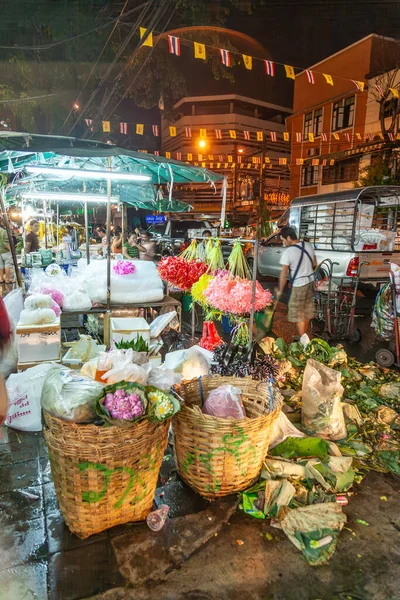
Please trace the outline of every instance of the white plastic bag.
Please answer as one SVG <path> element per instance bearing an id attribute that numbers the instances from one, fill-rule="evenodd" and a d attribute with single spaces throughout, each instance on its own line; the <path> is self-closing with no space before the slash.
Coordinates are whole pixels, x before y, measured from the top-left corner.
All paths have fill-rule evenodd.
<path id="1" fill-rule="evenodd" d="M 34 294 L 27 297 L 24 304 L 24 308 L 31 311 L 37 309 L 47 308 L 51 308 L 52 300 L 51 295 L 39 294 Z"/>
<path id="2" fill-rule="evenodd" d="M 102 380 L 109 385 L 123 381 L 135 382 L 143 385 L 147 384 L 148 375 L 151 369 L 151 365 L 148 363 L 142 366 L 132 363 L 133 356 L 133 352 L 130 348 L 128 351 L 122 351 L 113 353 L 112 362 L 112 368 L 102 376 Z"/>
<path id="3" fill-rule="evenodd" d="M 185 359 L 182 366 L 181 370 L 182 376 L 184 380 L 189 380 L 200 377 L 205 376 L 209 374 L 210 366 L 210 362 L 205 354 L 195 347 L 193 347 L 185 351 L 184 355 Z M 208 353 L 212 356 L 212 352 Z"/>
<path id="4" fill-rule="evenodd" d="M 181 381 L 182 377 L 181 375 L 169 369 L 165 369 L 164 367 L 157 367 L 151 369 L 148 379 L 147 384 L 158 388 L 164 391 L 169 391 L 171 388 L 173 386 Z"/>
<path id="5" fill-rule="evenodd" d="M 282 442 L 288 437 L 306 437 L 306 435 L 295 427 L 287 417 L 283 411 L 281 411 L 278 417 L 275 421 L 273 425 L 272 433 L 269 445 L 269 449 L 273 448 Z"/>
<path id="6" fill-rule="evenodd" d="M 302 422 L 306 429 L 310 434 L 330 440 L 337 440 L 345 438 L 347 434 L 347 430 L 341 405 L 341 399 L 344 391 L 341 383 L 341 373 L 330 368 L 312 359 L 308 359 L 304 373 L 302 389 Z"/>
<path id="7" fill-rule="evenodd" d="M 64 311 L 69 311 L 90 310 L 92 307 L 92 303 L 89 297 L 86 293 L 78 291 L 74 291 L 74 292 L 66 296 L 64 300 L 63 307 Z"/>
<path id="8" fill-rule="evenodd" d="M 56 313 L 50 308 L 39 308 L 35 309 L 23 309 L 20 315 L 19 325 L 37 325 L 50 323 L 54 323 L 57 319 Z"/>
<path id="9" fill-rule="evenodd" d="M 6 295 L 4 299 L 4 304 L 9 317 L 12 334 L 10 342 L 3 354 L 0 361 L 0 372 L 5 379 L 17 371 L 18 355 L 17 345 L 15 335 L 15 328 L 18 323 L 24 306 L 23 293 L 21 288 L 17 288 Z"/>
<path id="10" fill-rule="evenodd" d="M 20 315 L 24 307 L 23 294 L 21 287 L 13 290 L 4 297 L 4 304 L 6 308 L 8 315 L 10 319 L 15 326 L 19 321 Z"/>
<path id="11" fill-rule="evenodd" d="M 104 384 L 92 380 L 83 376 L 78 372 L 59 365 L 53 365 L 52 370 L 48 373 L 44 383 L 41 398 L 41 404 L 43 409 L 56 417 L 77 423 L 89 423 L 94 420 L 96 415 L 95 410 L 95 401 L 102 391 Z"/>
<path id="12" fill-rule="evenodd" d="M 6 383 L 6 387 L 9 400 L 9 406 L 5 423 L 9 427 L 23 431 L 39 431 L 42 429 L 41 416 L 41 408 L 40 399 L 45 379 L 48 373 L 54 366 L 48 363 L 44 363 L 20 373 L 10 375 Z"/>
<path id="13" fill-rule="evenodd" d="M 203 413 L 211 416 L 222 418 L 227 418 L 231 417 L 237 419 L 244 419 L 246 416 L 245 410 L 241 398 L 241 389 L 230 385 L 222 385 L 211 391 L 203 405 L 202 410 Z"/>

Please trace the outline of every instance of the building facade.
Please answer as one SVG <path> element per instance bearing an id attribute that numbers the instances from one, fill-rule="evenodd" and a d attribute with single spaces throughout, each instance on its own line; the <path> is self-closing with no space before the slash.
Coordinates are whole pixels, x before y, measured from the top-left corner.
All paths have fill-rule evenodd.
<path id="1" fill-rule="evenodd" d="M 309 68 L 315 75 L 315 84 L 310 84 L 305 71 L 299 74 L 295 78 L 293 115 L 287 118 L 287 128 L 291 135 L 291 160 L 290 195 L 292 199 L 299 196 L 337 191 L 352 187 L 363 171 L 374 159 L 396 143 L 398 123 L 390 136 L 382 135 L 382 124 L 379 117 L 380 107 L 379 94 L 375 88 L 383 73 L 389 72 L 398 61 L 399 41 L 372 34 Z M 391 119 L 394 111 L 398 111 L 397 100 L 390 92 L 387 98 L 387 120 Z M 332 75 L 334 85 L 328 85 L 323 73 Z M 365 86 L 364 91 L 359 88 L 359 82 Z"/>

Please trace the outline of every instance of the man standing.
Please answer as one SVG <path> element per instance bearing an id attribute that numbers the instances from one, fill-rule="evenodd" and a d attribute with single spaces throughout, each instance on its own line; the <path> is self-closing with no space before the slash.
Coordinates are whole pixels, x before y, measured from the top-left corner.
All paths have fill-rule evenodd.
<path id="1" fill-rule="evenodd" d="M 140 260 L 149 261 L 153 261 L 155 253 L 155 243 L 152 239 L 151 235 L 147 231 L 140 234 L 140 244 L 147 250 L 144 252 L 140 251 Z"/>
<path id="2" fill-rule="evenodd" d="M 277 294 L 278 298 L 282 296 L 288 280 L 288 278 L 291 285 L 291 293 L 288 308 L 288 321 L 296 324 L 300 336 L 307 332 L 310 320 L 314 315 L 313 291 L 314 283 L 314 269 L 317 265 L 314 249 L 310 243 L 299 240 L 295 231 L 292 227 L 284 227 L 280 232 L 280 236 L 283 244 L 286 248 L 281 257 L 280 262 L 282 267 Z"/>
<path id="3" fill-rule="evenodd" d="M 25 238 L 25 253 L 28 254 L 32 252 L 37 252 L 39 249 L 39 240 L 38 235 L 40 228 L 39 222 L 35 220 L 31 220 L 29 224 L 30 228 L 30 233 L 27 234 Z"/>

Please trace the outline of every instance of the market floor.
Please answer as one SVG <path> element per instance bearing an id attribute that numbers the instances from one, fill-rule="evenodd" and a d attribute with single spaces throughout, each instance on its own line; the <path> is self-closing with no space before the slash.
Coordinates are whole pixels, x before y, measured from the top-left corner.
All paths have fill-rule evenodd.
<path id="1" fill-rule="evenodd" d="M 120 526 L 82 541 L 70 534 L 65 525 L 56 500 L 45 443 L 41 434 L 18 433 L 3 426 L 0 431 L 0 600 L 75 600 L 89 598 L 100 600 L 259 600 L 400 600 L 400 479 L 387 474 L 370 472 L 344 509 L 348 517 L 347 528 L 342 532 L 335 555 L 326 567 L 310 567 L 281 530 L 271 528 L 268 521 L 257 520 L 236 508 L 236 497 L 210 504 L 192 492 L 177 476 L 169 446 L 161 469 L 155 503 L 167 503 L 171 508 L 171 518 L 160 533 L 152 533 L 144 523 Z M 371 360 L 377 347 L 367 318 L 358 318 L 363 337 L 362 342 L 346 349 L 361 360 Z M 296 334 L 286 321 L 284 304 L 280 304 L 274 322 L 274 334 L 289 339 Z"/>

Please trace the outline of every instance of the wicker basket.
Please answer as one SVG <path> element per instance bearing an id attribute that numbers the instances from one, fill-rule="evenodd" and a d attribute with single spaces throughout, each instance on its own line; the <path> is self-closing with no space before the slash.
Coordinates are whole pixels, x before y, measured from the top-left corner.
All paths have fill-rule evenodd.
<path id="1" fill-rule="evenodd" d="M 159 472 L 168 438 L 169 420 L 161 424 L 154 424 L 145 419 L 138 421 L 132 428 L 100 427 L 93 425 L 79 425 L 56 418 L 44 412 L 44 435 L 48 446 L 51 469 L 59 505 L 66 523 L 70 530 L 80 538 L 84 538 L 119 524 L 143 520 L 151 510 Z"/>
<path id="2" fill-rule="evenodd" d="M 268 385 L 248 378 L 224 377 L 214 376 L 191 381 L 180 386 L 178 390 L 185 403 L 181 410 L 173 419 L 174 447 L 177 469 L 182 479 L 192 488 L 204 497 L 212 499 L 241 491 L 250 486 L 259 476 L 264 458 L 267 452 L 273 424 L 281 411 L 282 397 L 278 391 L 274 391 L 271 411 Z M 203 414 L 200 409 L 210 390 L 226 384 L 240 387 L 247 416 L 246 419 L 218 418 Z"/>

